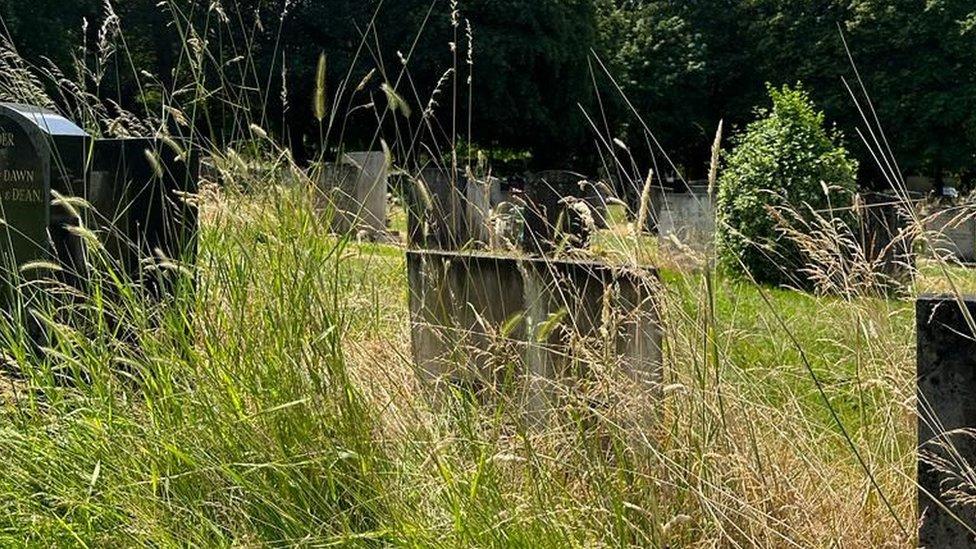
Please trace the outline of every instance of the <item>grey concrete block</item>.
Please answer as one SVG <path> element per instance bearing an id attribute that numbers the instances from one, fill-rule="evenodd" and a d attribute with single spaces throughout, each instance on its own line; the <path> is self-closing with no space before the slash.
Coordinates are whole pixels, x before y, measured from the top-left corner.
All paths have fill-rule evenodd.
<path id="1" fill-rule="evenodd" d="M 489 177 L 481 179 L 468 179 L 465 186 L 466 198 L 465 208 L 466 216 L 466 223 L 469 239 L 475 243 L 478 248 L 488 247 L 492 239 L 491 218 L 493 211 L 502 201 L 501 182 L 498 178 Z"/>
<path id="2" fill-rule="evenodd" d="M 408 200 L 410 204 L 408 210 L 410 230 L 409 245 L 414 246 L 451 250 L 456 250 L 467 246 L 471 239 L 467 222 L 467 177 L 463 173 L 436 166 L 428 166 L 412 178 Z"/>

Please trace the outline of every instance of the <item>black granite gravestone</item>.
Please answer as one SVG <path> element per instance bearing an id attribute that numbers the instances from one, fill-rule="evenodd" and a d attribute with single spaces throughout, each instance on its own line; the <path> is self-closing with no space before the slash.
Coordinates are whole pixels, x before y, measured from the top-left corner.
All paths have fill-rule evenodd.
<path id="1" fill-rule="evenodd" d="M 186 198 L 197 190 L 198 158 L 184 143 L 172 142 L 169 146 L 159 139 L 134 138 L 130 139 L 102 139 L 95 141 L 88 198 L 97 213 L 96 226 L 104 230 L 107 249 L 125 264 L 130 276 L 136 277 L 140 259 L 160 255 L 172 259 L 191 261 L 196 253 L 197 216 L 195 205 Z"/>
<path id="2" fill-rule="evenodd" d="M 83 265 L 81 240 L 69 231 L 70 226 L 78 224 L 78 218 L 72 211 L 52 200 L 52 191 L 65 196 L 85 196 L 85 162 L 91 139 L 82 129 L 58 114 L 38 107 L 0 102 L 0 215 L 4 222 L 0 231 L 0 258 L 3 268 L 10 269 L 34 260 L 56 260 L 76 273 Z"/>

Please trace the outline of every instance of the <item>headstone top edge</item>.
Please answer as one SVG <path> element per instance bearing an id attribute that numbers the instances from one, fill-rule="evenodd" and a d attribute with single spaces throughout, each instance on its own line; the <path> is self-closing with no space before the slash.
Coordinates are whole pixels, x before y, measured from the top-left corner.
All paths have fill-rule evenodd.
<path id="1" fill-rule="evenodd" d="M 943 303 L 958 303 L 959 297 L 952 294 L 930 293 L 921 293 L 916 298 L 916 302 L 929 304 L 930 303 L 936 304 Z M 960 295 L 962 302 L 972 306 L 976 306 L 976 295 L 972 294 Z"/>
<path id="2" fill-rule="evenodd" d="M 0 112 L 26 120 L 43 133 L 53 136 L 64 136 L 90 138 L 90 135 L 70 120 L 63 116 L 50 110 L 41 107 L 16 103 L 0 103 Z"/>
<path id="3" fill-rule="evenodd" d="M 611 269 L 639 271 L 651 274 L 656 273 L 658 269 L 652 266 L 640 266 L 616 265 L 593 260 L 564 258 L 557 259 L 523 255 L 516 255 L 483 251 L 479 250 L 467 251 L 442 250 L 434 249 L 410 248 L 405 251 L 408 256 L 434 256 L 449 259 L 486 260 L 508 260 L 536 264 L 568 265 L 598 269 Z"/>
<path id="4" fill-rule="evenodd" d="M 0 102 L 0 106 L 4 107 L 10 110 L 23 114 L 33 114 L 56 115 L 58 114 L 53 111 L 43 107 L 27 104 L 15 102 Z"/>

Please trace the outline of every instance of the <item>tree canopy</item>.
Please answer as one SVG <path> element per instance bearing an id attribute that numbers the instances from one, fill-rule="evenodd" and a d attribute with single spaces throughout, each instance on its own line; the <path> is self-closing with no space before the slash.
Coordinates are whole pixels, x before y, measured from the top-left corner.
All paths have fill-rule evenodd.
<path id="1" fill-rule="evenodd" d="M 972 180 L 976 171 L 976 11 L 968 0 L 820 0 L 811 3 L 776 0 L 419 0 L 240 0 L 236 2 L 129 0 L 0 0 L 3 31 L 29 61 L 70 67 L 85 47 L 96 53 L 108 5 L 118 15 L 127 50 L 97 93 L 116 96 L 129 109 L 161 100 L 134 81 L 143 69 L 169 86 L 180 80 L 179 64 L 192 54 L 185 39 L 190 28 L 224 57 L 222 70 L 253 87 L 262 119 L 304 154 L 313 152 L 319 125 L 309 113 L 318 57 L 325 53 L 330 93 L 346 86 L 337 108 L 384 101 L 381 83 L 398 81 L 400 94 L 419 114 L 429 108 L 435 116 L 426 130 L 413 119 L 411 131 L 427 131 L 447 140 L 454 134 L 482 149 L 528 151 L 535 166 L 595 169 L 593 135 L 597 131 L 636 146 L 646 142 L 648 129 L 690 177 L 705 172 L 712 130 L 721 118 L 733 129 L 742 128 L 764 99 L 766 87 L 803 82 L 812 99 L 824 109 L 827 122 L 843 127 L 862 168 L 862 184 L 877 184 L 880 177 L 869 169 L 874 163 L 856 138 L 861 116 L 842 79 L 861 92 L 842 40 L 842 32 L 897 160 L 905 172 Z M 376 142 L 375 125 L 357 123 L 350 118 L 344 137 L 359 146 Z M 214 127 L 234 123 L 220 118 L 221 105 L 210 105 Z M 354 94 L 355 87 L 372 70 L 376 76 Z M 361 121 L 373 115 L 360 109 Z M 223 17 L 225 26 L 209 24 Z"/>

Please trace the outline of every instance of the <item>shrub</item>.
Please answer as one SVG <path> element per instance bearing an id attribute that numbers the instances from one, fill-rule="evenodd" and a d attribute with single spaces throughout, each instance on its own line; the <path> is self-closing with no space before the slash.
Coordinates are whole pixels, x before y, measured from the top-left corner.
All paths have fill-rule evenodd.
<path id="1" fill-rule="evenodd" d="M 841 144 L 842 136 L 838 131 L 825 129 L 823 113 L 816 109 L 805 90 L 786 86 L 780 89 L 768 87 L 773 109 L 759 109 L 755 120 L 733 141 L 733 149 L 728 153 L 719 183 L 717 202 L 717 247 L 720 265 L 733 274 L 750 275 L 762 283 L 809 285 L 805 278 L 796 275 L 806 262 L 797 243 L 784 235 L 782 218 L 809 220 L 815 211 L 845 212 L 851 206 L 855 187 L 856 162 Z"/>

